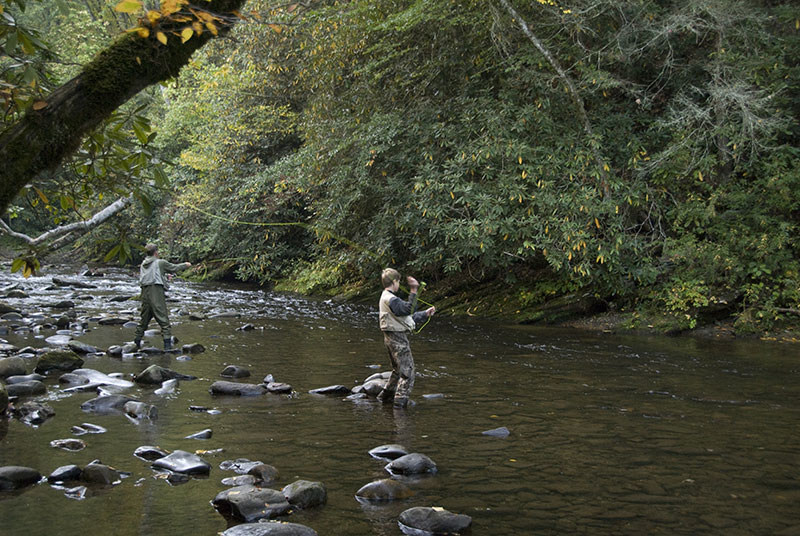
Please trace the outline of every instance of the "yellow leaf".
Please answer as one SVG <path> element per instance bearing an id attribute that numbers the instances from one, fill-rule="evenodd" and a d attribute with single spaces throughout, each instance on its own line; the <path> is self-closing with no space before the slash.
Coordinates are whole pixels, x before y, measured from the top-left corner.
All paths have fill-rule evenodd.
<path id="1" fill-rule="evenodd" d="M 216 36 L 218 35 L 218 30 L 216 26 L 211 22 L 206 22 L 206 26 L 213 35 Z"/>
<path id="2" fill-rule="evenodd" d="M 194 32 L 192 28 L 187 27 L 182 30 L 181 35 L 182 43 L 184 43 L 190 39 L 193 36 Z"/>
<path id="3" fill-rule="evenodd" d="M 161 13 L 157 11 L 153 10 L 148 10 L 147 13 L 147 17 L 150 22 L 152 26 L 157 20 L 161 18 Z"/>
<path id="4" fill-rule="evenodd" d="M 698 177 L 701 182 L 705 181 L 703 175 L 701 171 L 698 171 Z"/>
<path id="5" fill-rule="evenodd" d="M 454 194 L 451 190 L 450 193 L 451 199 L 455 200 L 454 199 Z"/>
<path id="6" fill-rule="evenodd" d="M 273 30 L 276 33 L 281 33 L 283 28 L 280 26 L 276 24 L 268 24 L 269 28 Z"/>
<path id="7" fill-rule="evenodd" d="M 521 176 L 523 180 L 524 179 L 527 177 L 527 173 L 524 169 Z"/>
<path id="8" fill-rule="evenodd" d="M 599 219 L 595 218 L 594 221 L 597 228 L 600 229 L 600 225 L 598 220 Z"/>
<path id="9" fill-rule="evenodd" d="M 137 62 L 140 66 L 142 63 L 140 57 L 137 56 L 136 59 Z"/>
<path id="10" fill-rule="evenodd" d="M 609 170 L 610 172 L 610 166 L 609 168 L 608 164 L 604 164 L 603 169 L 604 167 L 604 170 L 608 172 Z"/>
<path id="11" fill-rule="evenodd" d="M 123 0 L 115 7 L 115 11 L 123 13 L 135 13 L 142 9 L 142 2 L 138 0 Z"/>
<path id="12" fill-rule="evenodd" d="M 167 36 L 162 32 L 157 32 L 156 36 L 158 41 L 165 45 L 167 44 Z"/>
<path id="13" fill-rule="evenodd" d="M 141 38 L 145 38 L 149 37 L 150 33 L 149 29 L 142 27 L 141 27 L 134 29 Z"/>
<path id="14" fill-rule="evenodd" d="M 520 165 L 522 164 L 522 160 L 521 155 L 519 158 L 518 156 L 518 161 Z"/>

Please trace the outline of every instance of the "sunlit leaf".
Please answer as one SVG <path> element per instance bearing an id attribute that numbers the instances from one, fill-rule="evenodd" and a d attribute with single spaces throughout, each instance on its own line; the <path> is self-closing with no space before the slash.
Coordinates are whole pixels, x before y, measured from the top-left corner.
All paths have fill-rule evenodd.
<path id="1" fill-rule="evenodd" d="M 188 27 L 183 29 L 181 33 L 181 37 L 182 43 L 184 43 L 190 39 L 193 35 L 195 31 L 191 28 Z"/>
<path id="2" fill-rule="evenodd" d="M 156 37 L 158 41 L 165 45 L 167 44 L 167 36 L 162 32 L 157 32 Z"/>
<path id="3" fill-rule="evenodd" d="M 142 2 L 138 0 L 123 0 L 115 7 L 115 11 L 123 13 L 136 13 L 142 9 Z"/>

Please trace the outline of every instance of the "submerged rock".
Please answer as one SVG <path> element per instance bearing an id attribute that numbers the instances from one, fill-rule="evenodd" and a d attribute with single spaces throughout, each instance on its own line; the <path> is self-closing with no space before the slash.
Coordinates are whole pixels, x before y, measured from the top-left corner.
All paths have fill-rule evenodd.
<path id="1" fill-rule="evenodd" d="M 265 386 L 261 384 L 252 384 L 224 381 L 215 381 L 210 388 L 210 394 L 215 395 L 254 396 L 264 395 L 267 391 Z"/>
<path id="2" fill-rule="evenodd" d="M 414 492 L 404 484 L 394 479 L 381 479 L 369 483 L 361 487 L 356 493 L 356 498 L 360 501 L 381 501 L 400 500 L 408 498 L 414 495 Z"/>
<path id="3" fill-rule="evenodd" d="M 78 451 L 82 450 L 86 448 L 86 443 L 79 439 L 70 438 L 68 439 L 59 439 L 50 441 L 50 446 L 61 449 L 71 451 Z"/>
<path id="4" fill-rule="evenodd" d="M 37 483 L 43 477 L 40 473 L 34 469 L 22 466 L 5 466 L 0 468 L 0 491 L 6 491 L 20 489 Z"/>
<path id="5" fill-rule="evenodd" d="M 0 381 L 0 416 L 5 415 L 7 411 L 9 402 L 9 397 L 4 384 Z"/>
<path id="6" fill-rule="evenodd" d="M 298 480 L 282 488 L 282 492 L 288 502 L 293 505 L 304 509 L 325 504 L 327 500 L 327 492 L 325 486 L 320 482 L 316 482 L 304 480 Z"/>
<path id="7" fill-rule="evenodd" d="M 429 473 L 433 473 L 437 472 L 437 465 L 428 457 L 419 453 L 411 453 L 396 459 L 385 466 L 385 469 L 392 474 L 405 475 L 412 475 Z"/>
<path id="8" fill-rule="evenodd" d="M 76 425 L 71 428 L 71 430 L 74 435 L 95 434 L 99 434 L 107 432 L 107 429 L 103 427 L 89 423 L 82 423 L 80 426 Z"/>
<path id="9" fill-rule="evenodd" d="M 239 458 L 234 460 L 226 460 L 220 463 L 219 468 L 222 470 L 229 470 L 241 474 L 247 474 L 254 468 L 258 466 L 267 465 L 260 461 L 254 461 L 244 458 Z"/>
<path id="10" fill-rule="evenodd" d="M 212 466 L 200 456 L 181 450 L 177 450 L 166 456 L 158 459 L 153 462 L 153 467 L 165 469 L 177 473 L 193 475 L 209 475 Z"/>
<path id="11" fill-rule="evenodd" d="M 506 437 L 511 434 L 507 427 L 499 427 L 497 428 L 481 432 L 484 435 L 495 437 Z"/>
<path id="12" fill-rule="evenodd" d="M 239 486 L 220 492 L 212 501 L 214 508 L 222 515 L 227 518 L 241 520 L 247 522 L 253 522 L 262 519 L 271 519 L 289 512 L 291 506 L 282 493 L 276 490 L 251 486 Z"/>
<path id="13" fill-rule="evenodd" d="M 420 531 L 424 534 L 441 535 L 463 534 L 470 526 L 472 521 L 471 517 L 459 514 L 454 514 L 442 508 L 434 507 L 413 507 L 401 513 L 399 517 L 398 523 L 402 531 L 407 534 L 421 534 L 418 532 L 413 532 L 409 529 Z"/>
<path id="14" fill-rule="evenodd" d="M 294 523 L 270 521 L 269 522 L 247 523 L 234 526 L 222 532 L 222 536 L 318 536 L 318 533 L 306 526 Z"/>

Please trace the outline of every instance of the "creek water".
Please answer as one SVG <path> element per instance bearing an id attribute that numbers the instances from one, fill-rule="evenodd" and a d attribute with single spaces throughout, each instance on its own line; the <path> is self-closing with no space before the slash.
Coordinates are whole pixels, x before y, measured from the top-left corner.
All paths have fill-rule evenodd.
<path id="1" fill-rule="evenodd" d="M 473 517 L 472 534 L 511 535 L 594 534 L 800 534 L 800 364 L 797 346 L 764 342 L 612 335 L 510 325 L 439 315 L 411 340 L 417 371 L 413 408 L 398 411 L 374 401 L 308 394 L 309 390 L 333 384 L 355 385 L 374 372 L 389 370 L 375 308 L 266 292 L 241 286 L 177 282 L 169 292 L 174 334 L 184 343 L 201 343 L 207 350 L 184 362 L 172 354 L 142 358 L 86 357 L 84 368 L 135 375 L 153 362 L 199 379 L 181 382 L 175 393 L 158 397 L 152 388 L 136 387 L 126 393 L 159 408 L 157 421 L 135 423 L 124 416 L 84 414 L 79 405 L 97 393 L 64 393 L 55 378 L 46 379 L 50 392 L 42 397 L 57 413 L 38 428 L 0 419 L 0 465 L 32 466 L 44 475 L 65 464 L 85 465 L 96 459 L 131 474 L 115 487 L 91 490 L 81 501 L 44 482 L 19 492 L 0 494 L 0 534 L 7 536 L 49 534 L 75 535 L 212 536 L 230 526 L 209 503 L 225 487 L 220 480 L 236 474 L 218 468 L 222 461 L 241 458 L 263 461 L 279 469 L 276 490 L 298 479 L 324 482 L 329 496 L 325 506 L 296 511 L 283 520 L 304 524 L 326 536 L 400 535 L 397 516 L 411 506 L 436 506 Z M 137 301 L 111 302 L 112 297 L 138 294 L 132 273 L 120 271 L 95 278 L 60 275 L 94 285 L 92 289 L 50 287 L 50 274 L 24 281 L 5 271 L 2 287 L 16 284 L 31 297 L 3 300 L 30 314 L 58 314 L 47 305 L 69 297 L 79 317 L 94 318 L 100 313 L 136 316 Z M 365 483 L 389 476 L 382 461 L 368 456 L 370 448 L 394 442 L 431 457 L 438 465 L 437 474 L 403 481 L 416 493 L 410 500 L 361 505 L 353 495 Z M 157 445 L 168 450 L 213 451 L 202 456 L 213 465 L 209 477 L 171 485 L 132 453 L 141 445 Z M 228 363 L 249 368 L 255 384 L 268 374 L 293 386 L 293 394 L 255 397 L 211 397 L 209 387 Z M 132 340 L 132 328 L 99 325 L 91 319 L 87 330 L 73 334 L 78 340 L 102 348 Z M 81 435 L 88 448 L 73 453 L 51 447 L 50 441 L 72 437 L 71 426 L 86 422 L 106 427 L 107 433 Z M 4 339 L 17 346 L 43 347 L 53 330 L 28 331 L 21 322 Z M 214 431 L 210 440 L 184 438 L 207 427 Z M 508 437 L 492 437 L 481 432 L 508 427 Z M 219 413 L 191 411 L 190 406 L 214 407 Z M 188 320 L 188 313 L 203 315 L 205 320 Z M 237 331 L 247 322 L 256 329 Z"/>

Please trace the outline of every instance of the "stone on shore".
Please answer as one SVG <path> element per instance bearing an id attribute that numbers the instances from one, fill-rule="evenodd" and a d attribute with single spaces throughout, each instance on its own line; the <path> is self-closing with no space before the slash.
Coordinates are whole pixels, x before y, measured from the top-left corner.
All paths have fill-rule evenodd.
<path id="1" fill-rule="evenodd" d="M 470 527 L 472 520 L 469 516 L 458 514 L 454 514 L 442 508 L 436 507 L 413 507 L 401 513 L 399 517 L 398 524 L 403 532 L 409 534 L 420 534 L 417 532 L 413 532 L 406 529 L 411 529 L 425 533 L 435 535 L 445 535 L 462 534 Z"/>
<path id="2" fill-rule="evenodd" d="M 222 532 L 222 536 L 318 536 L 317 532 L 306 526 L 294 523 L 270 521 L 269 522 L 249 523 L 237 525 Z"/>
<path id="3" fill-rule="evenodd" d="M 304 480 L 298 480 L 282 488 L 282 492 L 288 502 L 294 506 L 304 509 L 325 504 L 327 500 L 327 492 L 325 487 L 321 482 L 317 482 Z"/>
<path id="4" fill-rule="evenodd" d="M 271 519 L 289 512 L 291 506 L 282 493 L 276 490 L 251 486 L 239 486 L 219 492 L 212 502 L 214 507 L 223 517 L 240 520 L 247 522 L 253 522 L 262 519 Z"/>
<path id="5" fill-rule="evenodd" d="M 74 351 L 54 350 L 45 353 L 40 356 L 38 360 L 35 372 L 40 374 L 47 375 L 58 373 L 69 372 L 81 368 L 84 362 Z"/>
<path id="6" fill-rule="evenodd" d="M 43 477 L 40 473 L 34 469 L 28 467 L 18 466 L 5 466 L 0 468 L 0 491 L 8 491 L 23 488 L 37 483 Z"/>
<path id="7" fill-rule="evenodd" d="M 259 396 L 264 394 L 267 392 L 267 388 L 261 384 L 251 384 L 226 381 L 215 381 L 210 388 L 210 394 L 215 395 L 251 396 Z"/>

